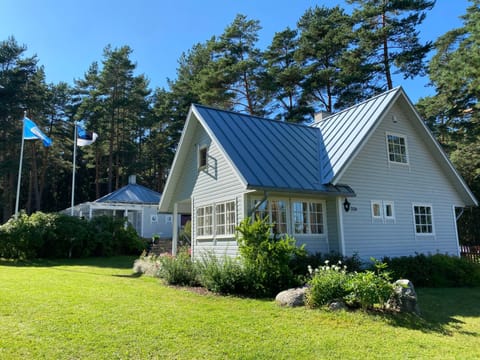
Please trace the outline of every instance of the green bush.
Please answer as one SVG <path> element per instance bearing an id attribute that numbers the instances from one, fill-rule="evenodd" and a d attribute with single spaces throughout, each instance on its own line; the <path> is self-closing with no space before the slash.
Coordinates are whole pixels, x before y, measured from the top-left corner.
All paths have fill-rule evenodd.
<path id="1" fill-rule="evenodd" d="M 175 257 L 169 254 L 163 254 L 156 259 L 160 262 L 160 267 L 157 275 L 171 285 L 195 286 L 199 285 L 198 276 L 198 271 L 195 263 L 193 262 L 188 248 L 180 248 L 178 253 Z"/>
<path id="2" fill-rule="evenodd" d="M 390 272 L 385 271 L 388 266 L 386 263 L 377 261 L 376 259 L 372 258 L 372 260 L 375 271 L 370 270 L 366 270 L 362 272 L 356 272 L 352 274 L 346 284 L 346 290 L 349 292 L 345 299 L 349 305 L 354 306 L 358 305 L 363 309 L 371 309 L 377 306 L 384 307 L 387 301 L 394 294 L 394 287 L 391 281 Z"/>
<path id="3" fill-rule="evenodd" d="M 0 243 L 0 257 L 16 259 L 53 258 L 120 255 L 139 254 L 145 245 L 131 226 L 125 228 L 123 219 L 116 219 L 109 217 L 102 217 L 94 218 L 90 221 L 57 213 L 48 213 L 37 212 L 29 216 L 23 213 L 16 219 L 11 219 L 5 224 L 0 227 L 0 233 L 2 237 Z"/>
<path id="4" fill-rule="evenodd" d="M 346 271 L 346 266 L 342 266 L 340 262 L 335 265 L 330 266 L 328 260 L 326 260 L 325 265 L 315 269 L 309 268 L 312 277 L 308 284 L 309 287 L 306 296 L 306 302 L 307 306 L 314 308 L 329 304 L 334 301 L 341 300 L 349 293 L 346 290 L 346 284 L 349 278 L 349 275 Z"/>
<path id="5" fill-rule="evenodd" d="M 443 254 L 428 255 L 420 254 L 413 256 L 406 256 L 394 258 L 384 258 L 383 261 L 387 263 L 392 275 L 396 279 L 409 279 L 416 287 L 452 287 L 475 286 L 480 286 L 480 264 L 476 264 L 464 259 Z"/>
<path id="6" fill-rule="evenodd" d="M 228 256 L 221 258 L 216 257 L 214 253 L 209 252 L 204 254 L 198 264 L 199 276 L 201 285 L 211 291 L 222 294 L 242 294 L 246 292 L 246 274 L 242 265 L 241 262 Z"/>
<path id="7" fill-rule="evenodd" d="M 258 290 L 257 296 L 272 296 L 283 290 L 300 285 L 301 280 L 294 272 L 290 265 L 297 256 L 305 256 L 306 252 L 303 247 L 297 247 L 295 243 L 295 239 L 287 235 L 279 238 L 276 235 L 272 236 L 272 225 L 269 224 L 267 219 L 258 219 L 252 222 L 250 218 L 245 218 L 237 228 L 237 240 L 239 248 L 239 252 L 243 262 L 248 270 L 249 279 L 256 281 L 256 284 L 250 284 Z"/>

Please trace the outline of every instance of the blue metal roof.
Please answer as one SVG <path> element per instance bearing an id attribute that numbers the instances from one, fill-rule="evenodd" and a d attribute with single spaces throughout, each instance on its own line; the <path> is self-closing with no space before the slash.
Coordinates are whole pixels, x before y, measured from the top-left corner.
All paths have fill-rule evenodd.
<path id="1" fill-rule="evenodd" d="M 319 129 L 307 126 L 276 121 L 233 112 L 215 109 L 199 105 L 192 106 L 205 126 L 210 135 L 223 150 L 245 182 L 248 188 L 281 191 L 315 192 L 334 193 L 354 193 L 347 187 L 335 187 L 321 182 L 320 149 L 321 135 Z"/>
<path id="2" fill-rule="evenodd" d="M 158 204 L 161 198 L 161 194 L 145 187 L 137 184 L 129 184 L 96 200 L 95 202 L 108 203 L 117 203 L 140 204 Z"/>
<path id="3" fill-rule="evenodd" d="M 341 171 L 357 153 L 359 149 L 365 142 L 371 132 L 372 128 L 376 126 L 387 108 L 392 104 L 392 100 L 402 91 L 401 87 L 397 87 L 376 96 L 354 106 L 332 115 L 319 122 L 312 125 L 312 126 L 320 129 L 323 139 L 323 145 L 321 162 L 322 166 L 322 182 L 334 182 L 335 178 Z"/>

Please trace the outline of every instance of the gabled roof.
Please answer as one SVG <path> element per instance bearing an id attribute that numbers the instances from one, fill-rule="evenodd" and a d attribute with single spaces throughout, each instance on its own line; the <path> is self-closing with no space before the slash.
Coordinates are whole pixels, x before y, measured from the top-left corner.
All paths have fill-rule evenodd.
<path id="1" fill-rule="evenodd" d="M 356 155 L 361 147 L 366 141 L 371 133 L 373 128 L 379 123 L 382 116 L 393 103 L 393 100 L 403 91 L 398 87 L 378 95 L 363 102 L 330 116 L 319 122 L 311 125 L 320 129 L 323 137 L 323 143 L 324 147 L 321 160 L 322 168 L 322 181 L 327 183 L 332 182 L 334 183 L 340 173 Z"/>
<path id="2" fill-rule="evenodd" d="M 115 203 L 138 204 L 158 204 L 161 198 L 161 194 L 145 187 L 137 184 L 131 184 L 131 183 L 94 201 L 97 203 Z"/>
<path id="3" fill-rule="evenodd" d="M 401 97 L 403 106 L 411 116 L 417 129 L 432 153 L 468 204 L 476 205 L 478 201 L 451 163 L 443 150 L 422 120 L 401 87 L 397 87 L 338 113 L 310 126 L 288 123 L 192 104 L 180 141 L 160 205 L 160 211 L 172 211 L 172 203 L 176 185 L 184 174 L 181 168 L 191 151 L 190 143 L 196 128 L 200 124 L 222 152 L 225 157 L 244 185 L 246 189 L 332 194 L 341 194 L 345 196 L 355 196 L 353 190 L 347 185 L 340 185 L 341 176 L 366 143 L 396 101 Z"/>
<path id="4" fill-rule="evenodd" d="M 348 187 L 335 187 L 321 182 L 321 172 L 319 146 L 321 141 L 319 129 L 301 125 L 288 123 L 227 111 L 215 109 L 199 105 L 192 105 L 193 111 L 209 135 L 216 143 L 234 167 L 248 189 L 273 189 L 277 191 L 337 193 L 354 194 Z"/>

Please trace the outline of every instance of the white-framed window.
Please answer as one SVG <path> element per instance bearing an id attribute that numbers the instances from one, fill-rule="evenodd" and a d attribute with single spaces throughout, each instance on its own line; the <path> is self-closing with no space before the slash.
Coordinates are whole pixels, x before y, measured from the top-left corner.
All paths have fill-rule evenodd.
<path id="1" fill-rule="evenodd" d="M 425 234 L 428 235 L 434 235 L 433 216 L 433 212 L 431 204 L 413 204 L 413 211 L 414 219 L 415 233 L 419 235 Z"/>
<path id="2" fill-rule="evenodd" d="M 235 201 L 228 201 L 215 204 L 215 236 L 230 235 L 235 235 L 236 219 L 236 214 Z"/>
<path id="3" fill-rule="evenodd" d="M 384 223 L 390 223 L 395 221 L 395 215 L 394 202 L 389 200 L 371 200 L 371 211 L 372 221 L 378 220 Z"/>
<path id="4" fill-rule="evenodd" d="M 383 220 L 382 201 L 378 200 L 372 200 L 371 203 L 371 209 L 372 219 L 377 220 Z"/>
<path id="5" fill-rule="evenodd" d="M 395 221 L 395 212 L 394 203 L 393 201 L 385 200 L 383 202 L 383 215 L 385 220 L 388 221 Z"/>
<path id="6" fill-rule="evenodd" d="M 204 236 L 213 236 L 213 205 L 207 205 L 209 206 L 198 207 L 196 213 L 196 224 L 197 236 L 201 237 Z"/>
<path id="7" fill-rule="evenodd" d="M 402 135 L 390 133 L 386 133 L 386 137 L 388 154 L 388 158 L 389 162 L 403 164 L 408 164 L 408 160 L 407 143 L 406 137 Z"/>
<path id="8" fill-rule="evenodd" d="M 325 234 L 324 219 L 324 203 L 318 202 L 299 201 L 293 200 L 292 203 L 293 233 L 297 234 Z"/>
<path id="9" fill-rule="evenodd" d="M 158 223 L 158 215 L 156 214 L 151 214 L 150 217 L 150 221 L 153 225 L 154 224 Z"/>
<path id="10" fill-rule="evenodd" d="M 165 218 L 165 224 L 171 224 L 173 221 L 173 215 L 166 215 Z"/>
<path id="11" fill-rule="evenodd" d="M 206 145 L 202 145 L 198 147 L 197 160 L 198 165 L 198 169 L 201 170 L 206 168 L 208 164 L 208 146 Z"/>
<path id="12" fill-rule="evenodd" d="M 261 200 L 254 200 L 253 204 L 256 208 L 256 209 L 253 215 L 255 219 L 258 218 L 263 219 L 268 217 L 269 221 L 273 226 L 272 231 L 277 234 L 282 234 L 287 233 L 287 200 L 274 200 L 269 200 L 265 201 L 258 205 Z"/>

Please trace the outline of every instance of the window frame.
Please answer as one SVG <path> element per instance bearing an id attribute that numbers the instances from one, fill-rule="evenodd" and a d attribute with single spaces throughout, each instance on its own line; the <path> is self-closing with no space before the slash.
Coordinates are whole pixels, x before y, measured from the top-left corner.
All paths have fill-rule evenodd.
<path id="1" fill-rule="evenodd" d="M 216 202 L 214 209 L 214 238 L 229 238 L 235 235 L 236 221 L 237 221 L 236 200 L 227 200 L 226 201 Z M 222 212 L 218 212 L 218 207 L 223 206 L 224 208 Z M 219 226 L 223 226 L 223 232 L 218 231 Z M 222 223 L 218 223 L 221 218 Z M 231 220 L 233 214 L 233 223 Z"/>
<path id="2" fill-rule="evenodd" d="M 309 235 L 326 236 L 326 221 L 325 217 L 326 213 L 326 200 L 318 200 L 314 201 L 303 199 L 295 198 L 290 200 L 291 206 L 290 214 L 291 222 L 292 234 L 296 236 Z M 299 211 L 296 211 L 296 204 L 301 204 L 302 208 L 301 212 L 302 222 L 301 226 L 303 230 L 302 232 L 297 232 L 297 226 L 296 215 Z M 321 213 L 321 223 L 316 222 L 312 224 L 312 212 L 315 214 Z M 312 205 L 321 205 L 321 212 L 313 212 Z M 322 232 L 312 232 L 313 227 L 317 228 L 321 227 Z M 306 205 L 306 208 L 303 206 Z"/>
<path id="3" fill-rule="evenodd" d="M 394 201 L 390 200 L 383 200 L 383 216 L 385 221 L 395 222 L 396 218 L 395 214 L 395 210 Z M 391 214 L 389 217 L 387 214 L 387 206 L 391 206 Z"/>
<path id="4" fill-rule="evenodd" d="M 428 203 L 412 203 L 412 210 L 413 220 L 414 232 L 416 236 L 435 236 L 434 215 L 433 208 L 432 204 Z M 426 224 L 421 223 L 417 224 L 417 216 L 429 216 L 430 218 L 430 224 L 426 223 Z M 419 213 L 418 215 L 414 208 L 429 208 L 431 213 L 427 214 L 423 214 Z M 431 232 L 418 232 L 417 230 L 420 225 L 420 227 L 427 226 L 431 226 Z"/>
<path id="5" fill-rule="evenodd" d="M 383 201 L 379 200 L 371 200 L 371 211 L 372 221 L 379 220 L 383 221 L 384 217 L 383 216 Z M 379 215 L 375 215 L 375 206 L 378 205 Z"/>
<path id="6" fill-rule="evenodd" d="M 205 238 L 209 239 L 214 237 L 214 206 L 215 205 L 211 204 L 200 206 L 196 208 L 195 217 L 196 224 L 195 228 L 196 232 L 196 237 L 201 239 L 205 239 Z M 210 215 L 205 212 L 207 208 L 211 209 Z M 207 215 L 210 219 L 210 224 L 206 223 Z M 204 230 L 210 228 L 210 233 L 208 233 Z M 199 215 L 200 210 L 202 213 L 202 215 Z M 202 221 L 199 220 L 202 219 Z"/>
<path id="7" fill-rule="evenodd" d="M 390 132 L 386 132 L 385 140 L 386 140 L 387 159 L 390 164 L 394 164 L 408 166 L 409 164 L 409 156 L 407 136 L 402 134 Z M 404 154 L 400 153 L 392 152 L 390 150 L 390 141 L 389 137 L 395 137 L 401 139 L 403 139 L 404 144 L 403 145 L 405 152 Z M 405 162 L 401 161 L 391 160 L 391 156 L 392 154 L 395 159 L 396 156 L 405 157 Z M 402 144 L 391 144 L 394 146 L 402 146 Z"/>
<path id="8" fill-rule="evenodd" d="M 208 152 L 209 146 L 206 144 L 199 146 L 197 152 L 197 165 L 198 170 L 203 170 L 207 168 L 208 166 Z"/>

